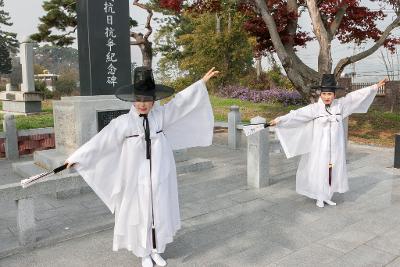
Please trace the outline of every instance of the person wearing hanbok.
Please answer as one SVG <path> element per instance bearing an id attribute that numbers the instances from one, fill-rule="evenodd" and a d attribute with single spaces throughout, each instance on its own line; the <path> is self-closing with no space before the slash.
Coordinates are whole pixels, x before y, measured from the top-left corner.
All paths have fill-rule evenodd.
<path id="1" fill-rule="evenodd" d="M 331 199 L 335 192 L 343 193 L 349 190 L 346 166 L 346 155 L 345 134 L 343 120 L 354 113 L 366 113 L 373 101 L 379 87 L 383 86 L 387 80 L 385 79 L 374 85 L 351 92 L 341 98 L 335 99 L 335 91 L 342 88 L 337 86 L 334 75 L 325 73 L 322 77 L 321 85 L 313 87 L 321 93 L 318 101 L 279 117 L 269 122 L 271 126 L 275 126 L 275 131 L 287 158 L 301 155 L 296 175 L 296 192 L 300 194 L 316 200 L 316 205 L 324 208 L 324 203 L 331 205 L 337 205 Z"/>
<path id="2" fill-rule="evenodd" d="M 178 198 L 177 177 L 173 150 L 199 146 L 209 146 L 212 142 L 214 123 L 214 118 L 205 82 L 219 73 L 212 69 L 200 80 L 175 95 L 173 99 L 164 105 L 159 105 L 158 100 L 172 95 L 175 90 L 167 86 L 155 84 L 152 69 L 145 67 L 137 67 L 134 72 L 134 83 L 120 88 L 115 93 L 119 99 L 133 103 L 129 112 L 114 119 L 90 140 L 74 152 L 66 161 L 69 167 L 74 167 L 115 216 L 113 251 L 125 248 L 142 259 L 142 267 L 153 267 L 153 262 L 160 266 L 165 266 L 166 262 L 159 254 L 164 252 L 166 245 L 172 241 L 175 234 L 181 226 Z"/>

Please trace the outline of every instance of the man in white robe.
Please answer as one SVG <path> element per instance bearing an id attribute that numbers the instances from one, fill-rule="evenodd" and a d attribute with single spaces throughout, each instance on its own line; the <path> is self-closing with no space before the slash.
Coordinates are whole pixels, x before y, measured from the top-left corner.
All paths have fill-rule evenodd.
<path id="1" fill-rule="evenodd" d="M 349 190 L 346 166 L 345 135 L 344 135 L 343 120 L 353 113 L 366 113 L 369 107 L 372 103 L 379 87 L 385 85 L 386 79 L 382 80 L 378 84 L 352 92 L 341 98 L 335 100 L 335 89 L 338 89 L 333 75 L 328 74 L 324 74 L 322 78 L 322 84 L 318 87 L 321 92 L 318 102 L 311 104 L 299 109 L 292 111 L 286 115 L 278 117 L 270 122 L 270 126 L 276 126 L 275 130 L 283 148 L 284 152 L 288 159 L 301 154 L 301 157 L 296 175 L 296 192 L 316 200 L 317 207 L 324 207 L 324 203 L 331 205 L 336 205 L 331 199 L 334 192 L 344 193 Z"/>
<path id="2" fill-rule="evenodd" d="M 131 251 L 137 256 L 142 258 L 142 266 L 147 267 L 153 266 L 153 261 L 160 266 L 166 266 L 166 261 L 158 254 L 164 252 L 167 243 L 171 243 L 176 232 L 181 226 L 178 198 L 176 168 L 172 149 L 181 149 L 198 146 L 209 146 L 212 142 L 214 123 L 213 113 L 205 83 L 219 72 L 212 69 L 200 80 L 177 94 L 173 99 L 163 106 L 157 104 L 153 105 L 155 101 L 173 94 L 173 89 L 160 85 L 155 85 L 151 69 L 140 67 L 135 70 L 134 84 L 119 89 L 116 94 L 120 99 L 134 102 L 129 112 L 114 119 L 90 140 L 76 151 L 66 160 L 68 167 L 73 166 L 99 197 L 115 215 L 113 250 L 125 248 Z"/>

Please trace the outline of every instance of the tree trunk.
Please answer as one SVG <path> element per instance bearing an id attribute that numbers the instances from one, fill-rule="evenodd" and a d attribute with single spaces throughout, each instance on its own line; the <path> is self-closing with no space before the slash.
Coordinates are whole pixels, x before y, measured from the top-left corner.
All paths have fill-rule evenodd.
<path id="1" fill-rule="evenodd" d="M 152 46 L 152 42 L 149 42 L 147 41 L 142 44 L 139 45 L 142 55 L 142 64 L 147 67 L 152 68 L 152 63 L 153 53 Z"/>
<path id="2" fill-rule="evenodd" d="M 258 81 L 260 80 L 261 76 L 262 67 L 261 62 L 262 56 L 258 56 L 256 59 L 256 73 L 257 77 L 256 75 Z"/>
<path id="3" fill-rule="evenodd" d="M 219 34 L 221 33 L 221 18 L 219 14 L 217 13 L 215 14 L 216 20 L 216 33 Z"/>

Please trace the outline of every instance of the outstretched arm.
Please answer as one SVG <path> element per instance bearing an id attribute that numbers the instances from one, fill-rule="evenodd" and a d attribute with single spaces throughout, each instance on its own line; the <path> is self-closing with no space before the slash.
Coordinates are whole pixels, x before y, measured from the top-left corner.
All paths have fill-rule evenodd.
<path id="1" fill-rule="evenodd" d="M 197 109 L 200 106 L 209 104 L 209 98 L 206 86 L 206 84 L 212 77 L 216 76 L 220 72 L 213 70 L 216 68 L 211 68 L 203 77 L 203 78 L 180 92 L 170 101 L 164 105 L 165 109 L 164 116 L 164 127 L 168 127 Z"/>
<path id="2" fill-rule="evenodd" d="M 308 122 L 314 119 L 314 115 L 312 111 L 312 105 L 310 105 L 291 111 L 287 114 L 283 116 L 278 117 L 270 121 L 269 123 L 271 126 L 275 126 L 292 127 L 296 127 L 303 123 Z"/>
<path id="3" fill-rule="evenodd" d="M 90 160 L 91 157 L 96 156 L 102 153 L 105 154 L 109 153 L 109 151 L 115 149 L 116 145 L 118 145 L 123 142 L 123 138 L 120 131 L 121 127 L 116 125 L 117 124 L 116 120 L 112 120 L 108 125 L 104 127 L 101 131 L 94 136 L 87 142 L 74 152 L 64 163 L 68 163 L 67 168 L 73 167 L 77 163 L 82 163 L 82 161 Z"/>
<path id="4" fill-rule="evenodd" d="M 339 102 L 342 106 L 342 115 L 344 118 L 347 117 L 353 113 L 367 113 L 368 109 L 372 103 L 377 93 L 379 87 L 383 87 L 388 80 L 388 78 L 384 78 L 376 84 L 365 88 L 354 91 L 346 95 L 345 97 L 338 99 Z"/>

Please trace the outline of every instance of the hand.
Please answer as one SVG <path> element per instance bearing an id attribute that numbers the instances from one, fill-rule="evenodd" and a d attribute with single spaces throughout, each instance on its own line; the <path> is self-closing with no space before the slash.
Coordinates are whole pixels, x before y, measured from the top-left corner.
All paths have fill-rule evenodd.
<path id="1" fill-rule="evenodd" d="M 385 78 L 377 83 L 378 88 L 384 86 L 386 82 L 390 81 L 389 80 L 388 77 L 385 77 Z"/>
<path id="2" fill-rule="evenodd" d="M 70 163 L 66 161 L 65 164 L 66 162 L 67 166 L 66 168 L 68 169 L 74 166 L 76 163 Z"/>
<path id="3" fill-rule="evenodd" d="M 208 71 L 204 76 L 202 79 L 204 82 L 205 83 L 207 83 L 209 79 L 215 76 L 221 72 L 217 71 L 214 71 L 215 67 L 214 67 Z"/>
<path id="4" fill-rule="evenodd" d="M 276 126 L 277 125 L 279 121 L 278 118 L 276 118 L 274 119 L 269 122 L 270 126 Z"/>

